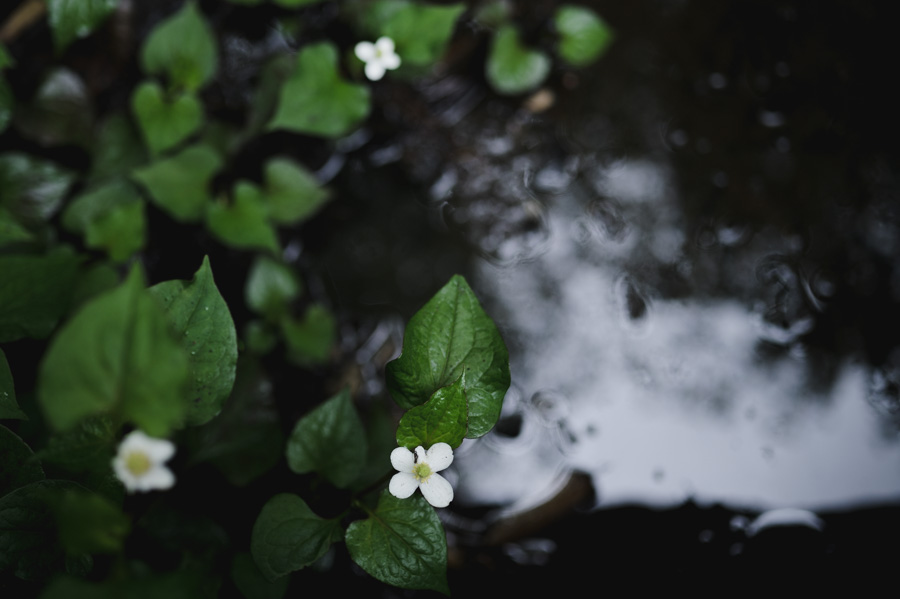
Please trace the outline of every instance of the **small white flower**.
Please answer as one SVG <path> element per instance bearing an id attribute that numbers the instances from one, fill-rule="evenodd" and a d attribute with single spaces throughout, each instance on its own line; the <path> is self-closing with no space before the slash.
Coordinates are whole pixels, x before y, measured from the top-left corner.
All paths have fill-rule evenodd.
<path id="1" fill-rule="evenodd" d="M 400 57 L 396 54 L 394 41 L 388 37 L 381 37 L 374 44 L 366 41 L 360 42 L 355 46 L 355 53 L 358 58 L 365 63 L 365 73 L 368 79 L 375 81 L 380 80 L 384 75 L 386 70 L 393 70 L 398 68 L 401 63 Z"/>
<path id="2" fill-rule="evenodd" d="M 390 457 L 392 465 L 399 472 L 392 477 L 388 489 L 394 496 L 402 499 L 410 497 L 418 487 L 427 501 L 435 507 L 447 507 L 453 498 L 454 492 L 449 482 L 436 472 L 446 469 L 453 462 L 453 451 L 447 443 L 436 443 L 426 451 L 420 446 L 416 447 L 415 453 L 401 446 L 393 450 Z"/>
<path id="3" fill-rule="evenodd" d="M 168 440 L 151 438 L 138 429 L 127 435 L 119 445 L 117 456 L 113 459 L 112 464 L 115 474 L 130 493 L 137 491 L 143 492 L 158 489 L 163 490 L 172 487 L 175 481 L 173 473 L 163 464 L 175 454 L 175 445 Z"/>

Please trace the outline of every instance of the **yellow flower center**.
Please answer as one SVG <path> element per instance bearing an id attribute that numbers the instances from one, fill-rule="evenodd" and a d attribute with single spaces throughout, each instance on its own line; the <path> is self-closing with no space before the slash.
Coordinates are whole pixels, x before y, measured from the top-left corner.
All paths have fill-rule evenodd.
<path id="1" fill-rule="evenodd" d="M 413 469 L 413 473 L 419 481 L 425 480 L 432 474 L 432 470 L 428 464 L 423 462 L 415 465 Z"/>
<path id="2" fill-rule="evenodd" d="M 152 464 L 150 458 L 145 453 L 136 451 L 128 454 L 125 460 L 126 467 L 134 476 L 140 476 L 146 473 L 151 468 Z"/>

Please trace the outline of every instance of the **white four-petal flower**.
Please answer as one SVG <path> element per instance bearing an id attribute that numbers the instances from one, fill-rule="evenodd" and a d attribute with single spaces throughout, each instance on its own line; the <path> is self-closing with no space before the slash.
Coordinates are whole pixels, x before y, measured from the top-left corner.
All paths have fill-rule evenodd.
<path id="1" fill-rule="evenodd" d="M 151 438 L 138 429 L 127 435 L 119 445 L 117 455 L 112 462 L 113 468 L 116 475 L 126 488 L 128 492 L 168 489 L 174 485 L 175 478 L 172 472 L 163 464 L 175 454 L 175 445 L 168 440 Z"/>
<path id="2" fill-rule="evenodd" d="M 368 79 L 375 81 L 380 80 L 384 75 L 386 70 L 393 70 L 398 68 L 401 63 L 400 57 L 396 54 L 394 41 L 388 37 L 380 37 L 374 44 L 370 42 L 366 41 L 359 42 L 355 47 L 355 53 L 357 57 L 365 63 L 365 73 Z"/>
<path id="3" fill-rule="evenodd" d="M 446 469 L 453 461 L 452 448 L 446 443 L 435 443 L 427 451 L 421 446 L 416 447 L 415 453 L 404 447 L 399 447 L 393 450 L 390 457 L 392 465 L 399 472 L 392 477 L 388 490 L 397 498 L 409 498 L 418 487 L 427 501 L 435 507 L 447 507 L 454 497 L 453 489 L 449 482 L 436 472 Z"/>

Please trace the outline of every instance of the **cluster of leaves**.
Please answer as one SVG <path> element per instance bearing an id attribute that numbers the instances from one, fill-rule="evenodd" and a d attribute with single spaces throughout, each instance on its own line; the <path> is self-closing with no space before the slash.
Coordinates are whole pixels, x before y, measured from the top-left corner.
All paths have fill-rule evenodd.
<path id="1" fill-rule="evenodd" d="M 137 72 L 121 95 L 126 99 L 99 116 L 81 74 L 61 60 L 42 73 L 34 94 L 24 98 L 6 76 L 27 58 L 0 44 L 0 135 L 13 132 L 38 152 L 0 152 L 0 421 L 0 519 L 0 573 L 29 581 L 49 581 L 44 597 L 123 596 L 139 587 L 149 595 L 208 596 L 211 590 L 182 571 L 150 574 L 144 565 L 121 566 L 134 528 L 151 526 L 132 513 L 109 464 L 118 442 L 131 427 L 158 437 L 175 437 L 191 463 L 211 463 L 233 489 L 242 488 L 284 459 L 291 470 L 343 491 L 348 503 L 340 514 L 323 519 L 294 492 L 277 493 L 261 506 L 249 546 L 233 555 L 231 581 L 248 597 L 285 595 L 290 573 L 314 564 L 342 540 L 351 558 L 373 577 L 395 586 L 446 591 L 446 537 L 434 509 L 418 494 L 402 501 L 383 491 L 390 448 L 448 443 L 452 447 L 487 433 L 496 423 L 509 382 L 508 355 L 496 328 L 462 277 L 454 277 L 409 321 L 401 356 L 387 367 L 387 387 L 402 413 L 395 435 L 377 435 L 363 420 L 349 392 L 342 391 L 285 428 L 268 402 L 258 358 L 281 351 L 286 361 L 306 370 L 332 362 L 338 323 L 325 302 L 312 300 L 296 270 L 283 259 L 282 234 L 314 218 L 334 195 L 296 155 L 267 155 L 254 176 L 235 166 L 248 147 L 276 131 L 332 147 L 363 124 L 372 110 L 372 94 L 351 51 L 317 35 L 294 51 L 282 49 L 265 59 L 241 125 L 219 118 L 208 99 L 220 76 L 222 43 L 196 0 L 187 0 L 154 25 L 136 47 Z M 393 75 L 403 82 L 426 74 L 439 62 L 465 14 L 488 27 L 491 42 L 484 74 L 498 94 L 521 94 L 540 86 L 550 72 L 550 55 L 524 46 L 508 2 L 487 2 L 470 12 L 464 3 L 436 4 L 411 0 L 349 0 L 336 4 L 338 18 L 362 40 L 391 36 L 404 63 Z M 153 214 L 166 219 L 171 229 L 199 232 L 234 253 L 252 253 L 242 298 L 222 297 L 206 257 L 191 281 L 169 280 L 148 285 L 145 263 Z M 565 4 L 556 11 L 547 44 L 567 66 L 581 67 L 600 56 L 612 38 L 608 27 L 590 10 Z M 56 57 L 98 32 L 117 12 L 119 0 L 48 0 L 44 5 Z M 326 0 L 226 0 L 235 10 L 273 13 L 286 30 Z M 87 169 L 57 162 L 51 149 L 75 147 L 87 155 Z M 239 332 L 231 316 L 238 301 L 253 314 Z M 93 567 L 98 555 L 121 564 L 108 576 Z M 18 352 L 38 353 L 33 375 Z M 216 262 L 219 275 L 230 265 Z"/>

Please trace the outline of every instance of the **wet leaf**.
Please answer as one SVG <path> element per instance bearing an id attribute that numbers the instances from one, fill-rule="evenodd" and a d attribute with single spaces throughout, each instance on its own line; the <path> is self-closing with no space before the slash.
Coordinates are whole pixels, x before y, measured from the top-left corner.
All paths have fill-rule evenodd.
<path id="1" fill-rule="evenodd" d="M 100 414 L 112 414 L 131 422 L 151 436 L 165 437 L 182 421 L 187 407 L 185 385 L 188 372 L 188 361 L 184 351 L 172 337 L 166 317 L 157 300 L 144 290 L 143 276 L 135 267 L 122 285 L 91 300 L 63 327 L 52 341 L 41 365 L 39 374 L 38 399 L 51 426 L 58 430 L 72 429 L 84 417 Z"/>
<path id="2" fill-rule="evenodd" d="M 116 7 L 118 0 L 48 0 L 47 5 L 49 16 L 49 22 L 53 35 L 55 45 L 58 51 L 64 50 L 69 44 L 77 39 L 87 37 L 101 24 Z"/>
<path id="3" fill-rule="evenodd" d="M 40 463 L 26 443 L 14 433 L 0 424 L 0 497 L 29 484 L 44 479 L 45 475 Z"/>
<path id="4" fill-rule="evenodd" d="M 19 153 L 0 154 L 0 207 L 4 208 L 15 217 L 18 222 L 26 226 L 42 223 L 51 218 L 57 211 L 74 178 L 74 174 L 67 169 L 60 167 L 52 162 Z"/>
<path id="5" fill-rule="evenodd" d="M 405 0 L 381 0 L 371 4 L 364 18 L 366 22 L 366 28 L 374 37 L 387 36 L 395 42 L 397 52 L 404 64 L 420 66 L 431 66 L 443 55 L 446 45 L 453 33 L 458 19 L 465 9 L 465 5 L 461 3 L 440 6 L 416 3 Z"/>
<path id="6" fill-rule="evenodd" d="M 107 184 L 81 194 L 67 206 L 62 215 L 62 225 L 69 230 L 84 234 L 88 247 L 106 250 L 113 261 L 124 261 L 144 246 L 146 236 L 143 201 L 136 189 L 128 181 L 115 180 Z"/>
<path id="7" fill-rule="evenodd" d="M 245 300 L 249 308 L 273 322 L 278 322 L 288 311 L 290 303 L 298 297 L 302 289 L 300 282 L 293 270 L 282 263 L 265 256 L 258 256 L 251 267 L 247 277 L 245 289 Z"/>
<path id="8" fill-rule="evenodd" d="M 231 568 L 231 580 L 246 599 L 282 599 L 286 594 L 290 580 L 289 576 L 283 576 L 270 583 L 262 574 L 249 553 L 237 553 L 232 561 Z"/>
<path id="9" fill-rule="evenodd" d="M 157 83 L 148 81 L 141 84 L 135 91 L 132 97 L 132 107 L 150 152 L 157 155 L 176 146 L 198 130 L 203 121 L 203 106 L 193 94 L 185 93 L 171 99 L 165 98 L 163 90 Z"/>
<path id="10" fill-rule="evenodd" d="M 295 426 L 287 443 L 286 454 L 289 467 L 298 474 L 317 472 L 338 487 L 345 488 L 355 480 L 365 463 L 367 450 L 365 432 L 348 390 L 344 389 L 299 420 Z"/>
<path id="11" fill-rule="evenodd" d="M 235 186 L 233 202 L 229 204 L 222 201 L 215 202 L 210 205 L 206 214 L 208 229 L 226 245 L 243 249 L 261 249 L 278 252 L 279 244 L 274 228 L 268 219 L 268 210 L 261 191 L 257 186 L 242 180 Z"/>
<path id="12" fill-rule="evenodd" d="M 286 159 L 273 159 L 266 163 L 264 175 L 265 196 L 269 211 L 269 218 L 274 222 L 280 224 L 296 224 L 304 221 L 316 213 L 327 200 L 329 196 L 328 192 L 322 188 L 313 174 L 301 166 Z"/>
<path id="13" fill-rule="evenodd" d="M 437 390 L 426 403 L 411 409 L 404 414 L 399 423 L 396 435 L 397 445 L 411 449 L 421 446 L 428 448 L 439 442 L 448 443 L 454 450 L 461 444 L 467 433 L 467 404 L 462 377 L 451 385 Z"/>
<path id="14" fill-rule="evenodd" d="M 212 79 L 215 74 L 217 66 L 217 50 L 215 37 L 204 17 L 193 0 L 188 0 L 179 11 L 158 25 L 147 38 L 141 53 L 141 63 L 145 72 L 151 74 L 166 74 L 171 87 L 182 89 L 190 92 L 198 90 Z"/>
<path id="15" fill-rule="evenodd" d="M 74 284 L 78 275 L 78 267 L 81 261 L 80 257 L 63 247 L 44 256 L 36 255 L 0 255 L 0 270 L 3 274 L 3 283 L 0 287 L 0 343 L 24 338 L 42 339 L 49 335 L 56 326 L 58 320 L 69 307 Z"/>
<path id="16" fill-rule="evenodd" d="M 367 519 L 351 523 L 347 530 L 346 542 L 351 558 L 370 575 L 381 581 L 398 587 L 412 589 L 431 589 L 450 595 L 446 577 L 447 547 L 444 529 L 435 511 L 422 496 L 416 495 L 406 499 L 398 499 L 386 491 L 381 495 L 376 511 Z"/>
<path id="17" fill-rule="evenodd" d="M 14 389 L 14 381 L 5 354 L 0 347 L 0 419 L 12 419 L 27 420 L 26 414 L 19 408 Z"/>
<path id="18" fill-rule="evenodd" d="M 463 277 L 456 275 L 410 319 L 405 332 L 401 356 L 387 364 L 386 371 L 387 386 L 394 400 L 403 408 L 408 410 L 424 403 L 439 389 L 451 385 L 465 373 L 463 384 L 468 405 L 468 430 L 465 437 L 475 438 L 486 434 L 497 421 L 510 380 L 507 349 L 494 323 L 481 307 L 477 299 Z"/>
<path id="19" fill-rule="evenodd" d="M 16 127 L 25 136 L 44 146 L 71 144 L 89 147 L 92 141 L 93 109 L 86 85 L 78 74 L 64 66 L 51 70 L 37 91 L 31 102 L 21 104 L 17 112 Z"/>
<path id="20" fill-rule="evenodd" d="M 269 124 L 268 129 L 284 129 L 295 132 L 324 137 L 340 137 L 352 131 L 370 112 L 368 87 L 345 82 L 339 77 L 337 51 L 331 43 L 318 43 L 304 47 L 298 54 L 292 74 L 282 87 L 276 112 Z"/>
<path id="21" fill-rule="evenodd" d="M 42 480 L 18 489 L 0 498 L 0 548 L 0 573 L 10 573 L 24 580 L 43 580 L 62 570 L 67 561 L 65 551 L 59 546 L 57 530 L 49 502 L 53 498 L 70 489 L 80 489 L 79 485 L 68 481 Z M 70 562 L 70 566 L 84 573 L 86 568 Z"/>
<path id="22" fill-rule="evenodd" d="M 261 573 L 270 581 L 312 564 L 326 553 L 331 544 L 341 539 L 343 533 L 338 519 L 326 520 L 316 515 L 301 498 L 295 495 L 285 493 L 273 496 L 263 508 L 254 525 L 251 538 L 251 553 Z"/>
<path id="23" fill-rule="evenodd" d="M 174 280 L 157 284 L 148 290 L 161 301 L 172 329 L 181 341 L 181 345 L 188 354 L 190 398 L 186 414 L 186 424 L 197 425 L 207 422 L 217 415 L 231 392 L 235 380 L 237 357 L 237 339 L 234 324 L 227 305 L 215 285 L 208 257 L 204 257 L 203 263 L 191 282 Z"/>
<path id="24" fill-rule="evenodd" d="M 549 73 L 551 60 L 542 52 L 529 49 L 522 45 L 518 32 L 513 25 L 507 25 L 500 28 L 495 34 L 486 64 L 486 77 L 491 86 L 500 94 L 514 95 L 533 90 L 543 82 Z"/>
<path id="25" fill-rule="evenodd" d="M 613 31 L 595 12 L 585 7 L 570 5 L 558 7 L 554 17 L 555 26 L 560 36 L 560 41 L 558 51 L 562 59 L 574 66 L 584 66 L 598 59 L 606 50 L 614 39 Z"/>
<path id="26" fill-rule="evenodd" d="M 320 305 L 311 305 L 301 321 L 286 318 L 281 321 L 281 330 L 287 347 L 289 360 L 301 366 L 306 366 L 326 363 L 330 357 L 331 349 L 335 343 L 336 333 L 336 323 L 334 317 L 328 309 Z"/>
<path id="27" fill-rule="evenodd" d="M 202 145 L 188 147 L 175 155 L 152 164 L 134 172 L 132 177 L 148 189 L 152 200 L 176 220 L 180 222 L 195 222 L 203 219 L 210 197 L 209 184 L 215 174 L 221 167 L 221 159 L 215 151 Z"/>

